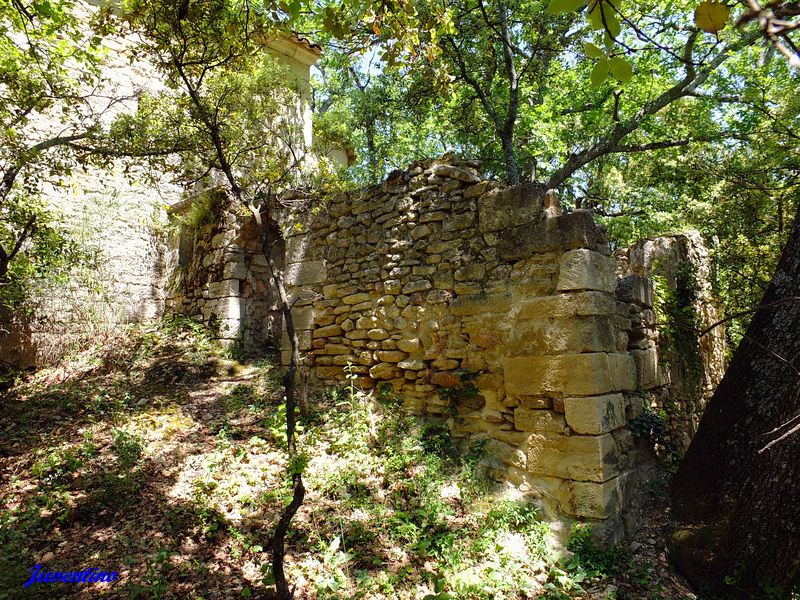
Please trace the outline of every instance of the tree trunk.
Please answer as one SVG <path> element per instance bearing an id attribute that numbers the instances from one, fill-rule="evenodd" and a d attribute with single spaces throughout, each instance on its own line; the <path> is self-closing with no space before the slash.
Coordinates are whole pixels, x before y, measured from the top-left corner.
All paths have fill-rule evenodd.
<path id="1" fill-rule="evenodd" d="M 505 163 L 506 175 L 507 182 L 511 185 L 517 185 L 520 183 L 517 160 L 513 142 L 513 129 L 510 131 L 498 131 L 502 146 Z"/>
<path id="2" fill-rule="evenodd" d="M 695 571 L 708 587 L 738 597 L 761 597 L 760 581 L 787 589 L 796 578 L 800 561 L 800 432 L 796 432 L 800 410 L 800 213 L 799 209 L 777 269 L 757 311 L 702 419 L 698 431 L 674 480 L 672 491 L 676 514 L 694 523 L 715 524 L 711 551 L 705 558 L 707 563 Z M 727 577 L 731 585 L 726 587 L 722 581 Z"/>
<path id="3" fill-rule="evenodd" d="M 279 295 L 280 306 L 291 349 L 291 355 L 288 367 L 283 377 L 286 405 L 286 427 L 289 467 L 292 483 L 292 499 L 285 508 L 274 531 L 271 542 L 272 552 L 272 566 L 278 600 L 291 600 L 294 596 L 294 587 L 290 587 L 284 570 L 285 540 L 292 520 L 304 501 L 305 491 L 302 475 L 302 468 L 299 462 L 296 444 L 297 372 L 300 362 L 299 345 L 291 311 L 291 305 L 283 279 L 283 274 L 273 260 L 272 245 L 269 235 L 269 218 L 260 222 L 261 236 L 261 251 L 267 262 L 271 279 Z"/>

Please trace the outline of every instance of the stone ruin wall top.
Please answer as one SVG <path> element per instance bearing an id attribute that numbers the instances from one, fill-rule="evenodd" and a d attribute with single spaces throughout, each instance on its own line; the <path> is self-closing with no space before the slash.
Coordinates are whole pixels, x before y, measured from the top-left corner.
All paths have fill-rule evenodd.
<path id="1" fill-rule="evenodd" d="M 487 437 L 490 454 L 496 458 L 495 476 L 539 497 L 552 512 L 614 523 L 624 503 L 634 444 L 626 423 L 626 413 L 640 398 L 634 394 L 643 377 L 628 349 L 629 318 L 615 300 L 616 266 L 603 232 L 586 210 L 562 214 L 554 195 L 534 183 L 507 189 L 481 178 L 476 162 L 444 159 L 416 163 L 404 172 L 394 172 L 382 185 L 336 196 L 318 210 L 285 218 L 287 285 L 296 302 L 293 313 L 304 362 L 319 380 L 343 380 L 348 363 L 365 389 L 388 383 L 412 412 L 447 417 L 458 435 Z M 288 359 L 288 341 L 284 335 L 284 359 Z"/>

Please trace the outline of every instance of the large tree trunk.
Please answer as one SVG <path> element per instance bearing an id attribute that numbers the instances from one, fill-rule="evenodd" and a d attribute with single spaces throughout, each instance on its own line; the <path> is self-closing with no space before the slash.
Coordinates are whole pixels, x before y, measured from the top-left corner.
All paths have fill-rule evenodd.
<path id="1" fill-rule="evenodd" d="M 674 480 L 672 490 L 676 513 L 689 522 L 703 526 L 698 530 L 707 538 L 702 544 L 702 565 L 697 564 L 699 557 L 677 548 L 676 555 L 697 582 L 734 597 L 764 597 L 759 590 L 762 583 L 787 588 L 796 580 L 800 561 L 800 432 L 795 432 L 800 412 L 800 214 L 798 210 L 778 267 L 754 317 L 702 419 L 698 431 Z"/>

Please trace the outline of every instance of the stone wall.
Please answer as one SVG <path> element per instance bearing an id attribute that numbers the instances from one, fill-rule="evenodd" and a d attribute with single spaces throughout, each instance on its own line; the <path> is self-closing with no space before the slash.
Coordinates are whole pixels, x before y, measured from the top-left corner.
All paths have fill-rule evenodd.
<path id="1" fill-rule="evenodd" d="M 617 290 L 618 300 L 627 303 L 627 315 L 632 324 L 629 348 L 645 377 L 638 385 L 645 393 L 644 406 L 665 417 L 666 423 L 665 449 L 681 454 L 687 449 L 709 400 L 724 373 L 726 345 L 723 327 L 715 327 L 699 338 L 697 333 L 718 322 L 721 317 L 719 302 L 712 289 L 712 265 L 707 248 L 699 232 L 691 231 L 686 233 L 652 238 L 637 243 L 618 253 L 620 281 Z"/>
<path id="2" fill-rule="evenodd" d="M 226 196 L 219 192 L 211 192 L 185 200 L 171 210 L 175 231 L 171 246 L 177 248 L 172 267 L 173 277 L 167 294 L 166 307 L 169 313 L 183 315 L 208 324 L 222 342 L 228 344 L 237 344 L 240 351 L 246 354 L 263 353 L 266 348 L 274 347 L 281 335 L 281 320 L 275 299 L 277 294 L 271 283 L 266 259 L 263 254 L 257 228 L 252 218 L 244 218 L 231 207 Z M 273 231 L 273 258 L 279 267 L 283 264 L 284 246 L 276 227 Z M 193 207 L 199 204 L 210 210 L 208 222 L 198 224 L 188 219 Z"/>
<path id="3" fill-rule="evenodd" d="M 167 206 L 178 204 L 184 197 L 184 188 L 173 184 L 166 174 L 149 172 L 142 161 L 116 160 L 102 167 L 74 164 L 71 173 L 47 183 L 42 195 L 66 231 L 97 255 L 96 267 L 76 270 L 64 285 L 42 280 L 29 304 L 37 306 L 34 314 L 0 314 L 0 362 L 24 368 L 53 361 L 79 341 L 124 322 L 144 322 L 160 318 L 164 310 L 167 282 L 178 260 L 176 245 L 166 243 Z M 267 305 L 256 299 L 264 290 L 242 274 L 243 266 L 214 254 L 222 247 L 213 247 L 213 261 L 195 270 L 192 292 L 203 289 L 200 296 L 183 307 L 189 314 L 218 322 L 223 339 L 235 338 L 241 322 L 249 333 L 244 343 L 260 346 L 276 336 Z M 136 112 L 140 92 L 159 93 L 164 87 L 162 75 L 140 53 L 133 54 L 135 40 L 117 35 L 103 38 L 101 56 L 101 80 L 97 89 L 85 90 L 95 98 L 92 105 L 104 127 L 120 114 Z M 295 150 L 301 153 L 311 145 L 309 68 L 321 56 L 319 47 L 295 36 L 264 40 L 263 48 L 287 67 L 287 82 L 299 92 L 286 104 L 285 121 L 298 131 Z M 23 134 L 31 145 L 67 131 L 61 119 L 62 106 L 56 104 L 50 113 L 38 115 Z M 232 247 L 231 255 L 243 257 L 252 249 L 245 230 L 238 230 L 223 242 Z M 79 0 L 74 7 L 76 17 L 86 23 L 104 2 L 100 0 Z M 197 243 L 212 242 L 203 238 L 208 231 L 198 231 Z M 256 258 L 251 274 L 259 275 Z M 192 236 L 184 232 L 184 244 Z"/>
<path id="4" fill-rule="evenodd" d="M 445 159 L 418 163 L 403 172 L 395 172 L 380 186 L 337 196 L 316 212 L 287 218 L 284 229 L 286 240 L 286 276 L 291 294 L 298 299 L 293 311 L 304 360 L 318 379 L 327 382 L 342 380 L 349 363 L 364 389 L 388 384 L 411 412 L 447 418 L 457 434 L 470 438 L 488 438 L 489 453 L 497 460 L 493 475 L 537 496 L 550 513 L 592 519 L 614 534 L 632 464 L 633 439 L 625 424 L 631 401 L 641 403 L 636 384 L 649 376 L 628 350 L 631 321 L 614 300 L 617 263 L 601 230 L 587 211 L 562 214 L 555 197 L 534 184 L 507 189 L 481 179 L 475 162 Z"/>

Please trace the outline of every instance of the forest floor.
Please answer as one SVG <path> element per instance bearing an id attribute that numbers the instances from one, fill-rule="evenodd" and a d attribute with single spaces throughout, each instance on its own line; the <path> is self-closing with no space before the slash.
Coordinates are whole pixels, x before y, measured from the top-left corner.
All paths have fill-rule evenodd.
<path id="1" fill-rule="evenodd" d="M 157 328 L 137 328 L 78 353 L 60 366 L 23 377 L 2 394 L 0 421 L 0 598 L 148 598 L 225 599 L 270 597 L 269 539 L 281 510 L 290 498 L 278 370 L 268 360 L 246 365 L 230 359 L 194 324 L 177 322 Z M 555 559 L 549 549 L 547 527 L 533 504 L 490 483 L 481 472 L 482 444 L 459 450 L 445 427 L 404 416 L 391 395 L 369 396 L 346 387 L 321 391 L 309 401 L 313 411 L 300 433 L 308 494 L 289 532 L 286 564 L 298 598 L 396 598 L 442 600 L 449 598 L 587 598 L 685 599 L 697 598 L 667 563 L 665 548 L 670 526 L 665 474 L 656 474 L 643 494 L 643 519 L 633 539 L 612 549 L 596 548 L 587 529 L 574 530 L 569 546 L 571 557 Z M 120 577 L 115 583 L 27 583 L 36 564 L 46 571 L 114 570 Z"/>

